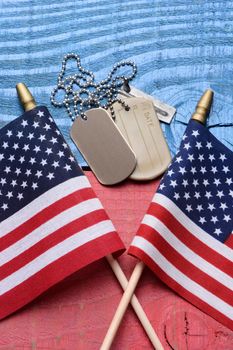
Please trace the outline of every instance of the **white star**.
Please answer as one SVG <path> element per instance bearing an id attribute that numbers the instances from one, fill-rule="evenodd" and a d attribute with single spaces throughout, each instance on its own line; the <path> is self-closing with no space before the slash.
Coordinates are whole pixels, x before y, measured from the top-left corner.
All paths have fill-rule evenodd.
<path id="1" fill-rule="evenodd" d="M 225 204 L 227 203 L 222 203 L 221 201 L 220 208 L 224 210 L 223 211 L 229 207 Z"/>
<path id="2" fill-rule="evenodd" d="M 206 167 L 201 167 L 200 172 L 203 174 L 207 172 L 206 169 Z"/>
<path id="3" fill-rule="evenodd" d="M 205 217 L 200 217 L 199 221 L 202 225 L 205 221 L 206 223 Z"/>
<path id="4" fill-rule="evenodd" d="M 208 205 L 208 209 L 211 211 L 215 209 L 216 209 L 214 205 L 215 204 L 210 204 L 210 202 Z"/>
<path id="5" fill-rule="evenodd" d="M 14 143 L 13 148 L 16 150 L 19 148 L 18 143 Z"/>
<path id="6" fill-rule="evenodd" d="M 208 149 L 212 148 L 212 143 L 211 142 L 207 142 L 206 146 Z"/>
<path id="7" fill-rule="evenodd" d="M 30 150 L 29 149 L 29 145 L 28 144 L 24 144 L 23 150 L 26 151 Z"/>
<path id="8" fill-rule="evenodd" d="M 180 172 L 183 176 L 185 172 L 186 173 L 185 167 L 179 167 L 179 174 Z"/>
<path id="9" fill-rule="evenodd" d="M 193 136 L 198 137 L 196 136 L 200 135 L 198 130 L 193 130 L 192 135 Z"/>
<path id="10" fill-rule="evenodd" d="M 194 174 L 197 172 L 195 167 L 192 167 L 190 171 L 193 175 Z"/>
<path id="11" fill-rule="evenodd" d="M 193 210 L 191 205 L 187 205 L 186 208 L 187 211 L 189 212 Z"/>
<path id="12" fill-rule="evenodd" d="M 211 218 L 211 222 L 213 222 L 215 224 L 218 220 L 217 216 L 212 216 Z"/>
<path id="13" fill-rule="evenodd" d="M 193 179 L 193 183 L 192 183 L 195 187 L 199 185 L 199 184 L 197 179 Z"/>
<path id="14" fill-rule="evenodd" d="M 201 142 L 196 142 L 196 143 L 195 147 L 198 148 L 198 151 L 201 147 L 202 149 L 202 145 Z"/>
<path id="15" fill-rule="evenodd" d="M 23 120 L 21 124 L 23 127 L 26 127 L 28 124 L 27 120 Z"/>
<path id="16" fill-rule="evenodd" d="M 201 198 L 200 197 L 200 192 L 195 192 L 194 197 L 197 199 Z"/>
<path id="17" fill-rule="evenodd" d="M 182 140 L 184 140 L 188 137 L 187 136 L 185 133 L 182 138 Z"/>
<path id="18" fill-rule="evenodd" d="M 233 183 L 232 178 L 227 178 L 226 181 L 227 184 L 230 185 Z"/>
<path id="19" fill-rule="evenodd" d="M 219 236 L 222 232 L 220 228 L 216 228 L 214 232 L 216 234 Z"/>
<path id="20" fill-rule="evenodd" d="M 215 166 L 214 168 L 212 165 L 211 170 L 212 173 L 213 171 L 214 175 L 217 171 L 217 167 Z"/>
<path id="21" fill-rule="evenodd" d="M 12 180 L 11 183 L 11 184 L 14 188 L 17 184 L 17 181 L 16 180 Z"/>
<path id="22" fill-rule="evenodd" d="M 6 195 L 8 198 L 9 199 L 13 197 L 13 195 L 11 191 L 8 191 L 7 195 Z"/>
<path id="23" fill-rule="evenodd" d="M 221 183 L 220 179 L 215 178 L 213 183 L 217 186 L 221 184 Z"/>
<path id="24" fill-rule="evenodd" d="M 60 167 L 59 166 L 59 162 L 58 161 L 54 161 L 52 165 L 54 168 Z M 161 186 L 160 184 L 160 190 L 161 188 L 162 184 Z"/>
<path id="25" fill-rule="evenodd" d="M 51 148 L 47 148 L 45 152 L 46 153 L 48 154 L 46 155 L 52 154 L 52 149 Z"/>
<path id="26" fill-rule="evenodd" d="M 206 197 L 209 199 L 211 196 L 212 198 L 212 195 L 210 191 L 206 191 L 205 196 Z"/>
<path id="27" fill-rule="evenodd" d="M 63 145 L 62 146 L 66 149 L 68 148 L 68 146 L 65 142 L 61 144 Z"/>
<path id="28" fill-rule="evenodd" d="M 226 173 L 230 171 L 228 166 L 223 166 L 223 169 L 222 169 L 224 173 Z"/>
<path id="29" fill-rule="evenodd" d="M 42 117 L 44 116 L 44 112 L 39 110 L 37 114 L 37 116 Z"/>
<path id="30" fill-rule="evenodd" d="M 202 154 L 200 154 L 198 158 L 201 162 L 202 161 L 204 160 L 204 155 Z"/>
<path id="31" fill-rule="evenodd" d="M 37 153 L 41 151 L 40 146 L 35 146 L 33 150 L 34 151 Z"/>
<path id="32" fill-rule="evenodd" d="M 174 189 L 177 185 L 177 181 L 175 180 L 171 180 L 170 183 L 170 187 L 171 185 Z"/>
<path id="33" fill-rule="evenodd" d="M 13 161 L 15 160 L 15 156 L 13 155 L 9 155 L 11 156 L 7 159 L 12 162 Z"/>
<path id="34" fill-rule="evenodd" d="M 22 193 L 18 193 L 17 197 L 19 200 L 23 199 L 23 194 Z"/>
<path id="35" fill-rule="evenodd" d="M 2 148 L 3 147 L 5 149 L 9 147 L 8 142 L 3 142 Z"/>
<path id="36" fill-rule="evenodd" d="M 7 135 L 9 137 L 11 137 L 13 134 L 11 130 L 7 130 L 6 136 Z"/>
<path id="37" fill-rule="evenodd" d="M 173 173 L 174 175 L 174 171 L 172 169 L 168 171 L 167 174 L 167 175 L 171 177 L 172 175 Z"/>
<path id="38" fill-rule="evenodd" d="M 231 190 L 230 189 L 229 194 L 233 199 L 233 190 Z"/>
<path id="39" fill-rule="evenodd" d="M 174 193 L 174 197 L 177 201 L 180 197 L 179 193 L 176 192 Z"/>
<path id="40" fill-rule="evenodd" d="M 181 160 L 183 160 L 181 156 L 177 157 L 175 161 L 179 163 L 183 161 Z"/>
<path id="41" fill-rule="evenodd" d="M 208 179 L 204 179 L 203 182 L 204 187 L 205 186 L 209 185 Z"/>
<path id="42" fill-rule="evenodd" d="M 71 170 L 71 166 L 67 164 L 66 165 L 64 168 L 65 169 L 68 171 Z"/>
<path id="43" fill-rule="evenodd" d="M 166 187 L 163 182 L 159 187 L 160 190 L 163 190 L 164 187 Z M 57 163 L 59 162 L 55 162 L 53 163 Z M 57 167 L 55 166 L 54 166 L 55 168 Z"/>
<path id="44" fill-rule="evenodd" d="M 5 159 L 4 154 L 0 154 L 0 160 L 4 159 L 4 157 Z"/>
<path id="45" fill-rule="evenodd" d="M 223 191 L 217 191 L 217 195 L 220 199 L 221 198 L 224 196 Z"/>
<path id="46" fill-rule="evenodd" d="M 16 136 L 16 137 L 20 138 L 19 139 L 23 137 L 23 132 L 19 131 L 18 132 Z"/>
<path id="47" fill-rule="evenodd" d="M 32 126 L 36 129 L 38 126 L 39 128 L 39 122 L 34 121 L 34 122 Z"/>
<path id="48" fill-rule="evenodd" d="M 29 161 L 30 164 L 31 162 L 32 166 L 35 162 L 36 164 L 36 161 L 34 157 L 31 157 Z"/>
<path id="49" fill-rule="evenodd" d="M 197 209 L 199 212 L 203 210 L 203 206 L 202 205 L 198 205 L 197 208 Z"/>
<path id="50" fill-rule="evenodd" d="M 190 146 L 191 148 L 190 143 L 186 143 L 185 145 L 184 143 L 184 149 L 189 150 Z"/>
<path id="51" fill-rule="evenodd" d="M 11 170 L 9 166 L 6 166 L 4 170 L 5 173 L 6 171 L 7 175 L 10 171 L 11 173 Z"/>
<path id="52" fill-rule="evenodd" d="M 184 179 L 183 180 L 182 185 L 185 187 L 189 186 L 188 185 L 188 180 Z"/>
<path id="53" fill-rule="evenodd" d="M 189 154 L 188 157 L 188 159 L 191 163 L 194 159 L 194 155 L 193 154 Z"/>
<path id="54" fill-rule="evenodd" d="M 60 151 L 56 154 L 61 158 L 63 155 L 64 157 L 64 152 L 62 151 Z"/>
<path id="55" fill-rule="evenodd" d="M 54 174 L 53 173 L 50 173 L 45 177 L 49 178 L 50 181 L 53 177 L 54 179 Z"/>
<path id="56" fill-rule="evenodd" d="M 6 179 L 5 178 L 1 178 L 0 182 L 3 187 L 6 183 Z"/>
<path id="57" fill-rule="evenodd" d="M 29 133 L 27 137 L 30 141 L 33 137 L 34 139 L 34 133 Z"/>
<path id="58" fill-rule="evenodd" d="M 214 159 L 215 161 L 215 158 L 213 154 L 210 154 L 209 156 L 209 160 L 212 162 Z"/>
<path id="59" fill-rule="evenodd" d="M 45 128 L 47 132 L 50 128 L 51 129 L 50 125 L 46 123 L 44 127 L 44 130 Z"/>
<path id="60" fill-rule="evenodd" d="M 8 204 L 4 203 L 3 204 L 1 207 L 4 211 L 7 209 L 8 209 Z"/>
<path id="61" fill-rule="evenodd" d="M 187 201 L 190 197 L 190 194 L 187 192 L 185 192 L 184 197 Z"/>
<path id="62" fill-rule="evenodd" d="M 59 130 L 56 129 L 55 131 L 57 135 L 60 135 L 61 134 Z"/>
<path id="63" fill-rule="evenodd" d="M 21 185 L 21 187 L 25 188 L 25 187 L 29 186 L 27 184 L 27 181 L 23 181 Z"/>
<path id="64" fill-rule="evenodd" d="M 219 159 L 223 161 L 227 159 L 226 158 L 225 154 L 220 154 L 220 158 Z"/>
<path id="65" fill-rule="evenodd" d="M 46 139 L 45 135 L 40 135 L 40 137 L 38 138 L 41 142 L 45 140 Z"/>
<path id="66" fill-rule="evenodd" d="M 25 175 L 28 176 L 32 175 L 31 174 L 31 169 L 26 169 Z"/>
<path id="67" fill-rule="evenodd" d="M 20 168 L 16 168 L 15 172 L 17 175 L 17 176 L 21 173 L 21 169 Z"/>
<path id="68" fill-rule="evenodd" d="M 227 222 L 231 221 L 230 215 L 224 215 L 224 216 L 223 220 Z"/>
<path id="69" fill-rule="evenodd" d="M 43 177 L 42 172 L 42 171 L 37 170 L 36 174 L 34 175 L 38 177 L 38 180 L 42 175 Z"/>
<path id="70" fill-rule="evenodd" d="M 32 187 L 34 191 L 37 187 L 38 189 L 38 187 L 37 183 L 34 183 L 33 181 L 31 188 Z"/>
<path id="71" fill-rule="evenodd" d="M 54 144 L 58 142 L 57 139 L 58 138 L 51 137 L 53 138 L 49 141 Z"/>
<path id="72" fill-rule="evenodd" d="M 43 166 L 45 166 L 47 164 L 47 160 L 46 159 L 42 159 L 41 163 L 39 163 Z"/>

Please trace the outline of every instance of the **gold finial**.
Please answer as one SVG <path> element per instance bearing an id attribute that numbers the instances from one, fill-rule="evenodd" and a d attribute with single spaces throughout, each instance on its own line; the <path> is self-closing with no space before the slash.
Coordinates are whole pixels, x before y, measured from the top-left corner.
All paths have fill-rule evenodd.
<path id="1" fill-rule="evenodd" d="M 194 113 L 191 118 L 203 124 L 205 124 L 212 104 L 213 96 L 213 91 L 209 89 L 207 90 L 206 90 L 198 102 Z"/>
<path id="2" fill-rule="evenodd" d="M 36 103 L 32 95 L 27 87 L 24 83 L 18 83 L 16 86 L 16 88 L 18 95 L 20 101 L 25 111 L 30 111 L 30 110 L 35 108 L 36 107 Z"/>

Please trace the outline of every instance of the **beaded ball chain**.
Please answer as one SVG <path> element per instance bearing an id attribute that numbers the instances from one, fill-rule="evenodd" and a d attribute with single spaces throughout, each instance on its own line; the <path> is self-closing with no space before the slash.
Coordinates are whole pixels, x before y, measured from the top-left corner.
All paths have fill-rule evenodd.
<path id="1" fill-rule="evenodd" d="M 96 83 L 94 73 L 82 67 L 80 57 L 76 54 L 70 53 L 65 55 L 62 62 L 62 68 L 58 76 L 57 82 L 57 86 L 52 90 L 50 99 L 52 104 L 56 107 L 65 107 L 70 118 L 73 122 L 77 116 L 81 116 L 82 118 L 86 119 L 85 111 L 91 108 L 101 107 L 105 109 L 109 109 L 113 119 L 115 118 L 114 111 L 112 104 L 117 101 L 127 110 L 129 110 L 129 106 L 122 100 L 117 97 L 118 91 L 122 86 L 130 81 L 135 77 L 137 70 L 135 63 L 130 61 L 123 61 L 115 64 L 106 78 L 98 83 Z M 72 59 L 76 61 L 78 72 L 65 78 L 65 76 L 67 61 Z M 128 67 L 132 69 L 132 73 L 128 75 L 116 75 L 117 71 L 123 67 Z M 63 100 L 57 100 L 56 96 L 61 90 L 64 94 Z"/>

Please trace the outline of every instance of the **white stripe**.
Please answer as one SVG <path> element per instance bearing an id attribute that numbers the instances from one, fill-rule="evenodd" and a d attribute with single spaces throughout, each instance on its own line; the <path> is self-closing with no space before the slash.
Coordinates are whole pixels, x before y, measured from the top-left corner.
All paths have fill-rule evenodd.
<path id="1" fill-rule="evenodd" d="M 223 284 L 226 287 L 233 290 L 233 279 L 228 275 L 204 259 L 194 252 L 184 244 L 157 218 L 150 215 L 146 215 L 143 220 L 143 223 L 155 229 L 175 250 L 189 262 L 211 277 Z"/>
<path id="2" fill-rule="evenodd" d="M 55 202 L 72 193 L 78 190 L 85 188 L 91 187 L 91 186 L 86 176 L 77 176 L 79 177 L 72 178 L 54 187 L 41 195 L 17 212 L 0 223 L 0 238 L 6 235 L 13 230 L 47 207 Z"/>
<path id="3" fill-rule="evenodd" d="M 4 250 L 0 254 L 0 266 L 1 266 L 13 259 L 43 239 L 70 222 L 83 216 L 86 214 L 90 213 L 102 208 L 100 201 L 96 198 L 90 199 L 80 203 L 68 209 L 53 217 L 53 218 L 41 225 L 29 234 L 24 237 Z"/>
<path id="4" fill-rule="evenodd" d="M 110 232 L 114 231 L 114 228 L 110 220 L 106 220 L 92 226 L 88 228 L 78 232 L 55 246 L 51 248 L 32 261 L 1 281 L 0 284 L 0 295 L 2 295 L 23 282 L 47 266 L 70 252 L 83 245 Z"/>
<path id="5" fill-rule="evenodd" d="M 232 262 L 233 262 L 233 250 L 229 247 L 225 245 L 207 233 L 186 216 L 170 199 L 160 193 L 156 193 L 153 198 L 151 202 L 157 203 L 161 205 L 169 211 L 176 219 L 179 222 L 188 230 L 198 239 L 206 245 L 217 252 L 219 254 L 223 256 Z"/>
<path id="6" fill-rule="evenodd" d="M 199 298 L 204 301 L 219 312 L 225 315 L 230 319 L 233 320 L 233 308 L 228 304 L 204 288 L 195 282 L 185 275 L 173 265 L 150 243 L 142 237 L 136 236 L 131 245 L 140 249 L 146 253 L 165 273 L 189 292 L 191 291 L 191 293 Z"/>

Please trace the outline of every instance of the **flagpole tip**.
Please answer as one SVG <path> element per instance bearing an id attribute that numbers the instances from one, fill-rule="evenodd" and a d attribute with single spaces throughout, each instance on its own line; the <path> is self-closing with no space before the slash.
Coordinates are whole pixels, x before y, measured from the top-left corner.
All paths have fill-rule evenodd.
<path id="1" fill-rule="evenodd" d="M 193 119 L 205 125 L 207 117 L 208 117 L 212 103 L 214 94 L 212 90 L 211 89 L 207 89 L 201 97 L 196 106 L 196 108 L 194 114 L 193 114 L 191 119 Z"/>
<path id="2" fill-rule="evenodd" d="M 24 110 L 27 111 L 29 111 L 35 108 L 36 107 L 36 103 L 31 93 L 27 87 L 24 83 L 18 83 L 16 86 L 17 93 L 20 101 Z"/>

